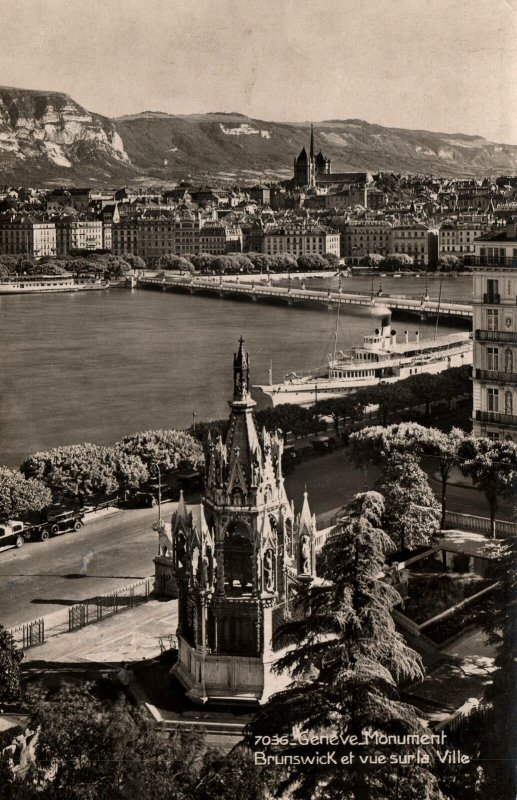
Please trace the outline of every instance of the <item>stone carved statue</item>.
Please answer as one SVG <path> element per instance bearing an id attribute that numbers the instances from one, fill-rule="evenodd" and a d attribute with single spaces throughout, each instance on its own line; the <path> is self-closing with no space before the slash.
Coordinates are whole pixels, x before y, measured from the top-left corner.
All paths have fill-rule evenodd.
<path id="1" fill-rule="evenodd" d="M 300 570 L 301 574 L 307 575 L 311 574 L 311 563 L 310 541 L 308 535 L 303 535 L 301 540 L 300 551 Z"/>
<path id="2" fill-rule="evenodd" d="M 264 586 L 265 590 L 270 592 L 274 591 L 274 562 L 272 550 L 268 549 L 264 556 Z"/>

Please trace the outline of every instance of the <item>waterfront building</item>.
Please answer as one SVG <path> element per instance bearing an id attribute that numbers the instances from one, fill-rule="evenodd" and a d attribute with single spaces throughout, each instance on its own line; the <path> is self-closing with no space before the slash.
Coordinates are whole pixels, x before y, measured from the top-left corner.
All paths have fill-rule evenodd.
<path id="1" fill-rule="evenodd" d="M 155 560 L 155 590 L 158 594 L 178 596 L 178 661 L 172 671 L 185 687 L 189 698 L 200 703 L 208 701 L 262 703 L 282 687 L 282 678 L 273 673 L 273 664 L 285 652 L 273 643 L 273 635 L 289 614 L 301 611 L 291 603 L 301 588 L 317 580 L 315 572 L 316 521 L 310 510 L 306 491 L 301 513 L 297 516 L 285 490 L 282 466 L 283 440 L 280 432 L 257 431 L 253 413 L 256 403 L 251 399 L 249 361 L 241 339 L 233 365 L 233 397 L 229 404 L 231 410 L 226 436 L 208 444 L 205 493 L 201 504 L 187 508 L 182 496 L 170 524 L 161 525 L 159 531 L 159 553 Z"/>
<path id="2" fill-rule="evenodd" d="M 517 234 L 515 220 L 497 234 L 487 234 L 475 242 L 475 266 L 473 303 L 474 359 L 473 378 L 473 430 L 475 435 L 493 438 L 509 438 L 517 443 Z"/>
<path id="3" fill-rule="evenodd" d="M 413 223 L 394 225 L 391 230 L 390 241 L 390 253 L 406 254 L 412 258 L 416 264 L 429 265 L 429 238 L 427 226 L 422 223 L 411 222 Z"/>
<path id="4" fill-rule="evenodd" d="M 58 219 L 55 224 L 56 230 L 56 247 L 57 257 L 66 256 L 75 250 L 95 251 L 103 249 L 105 245 L 103 226 L 102 220 L 82 220 L 69 217 Z"/>
<path id="5" fill-rule="evenodd" d="M 317 254 L 322 255 L 330 253 L 340 257 L 340 234 L 335 231 L 318 224 L 307 221 L 290 220 L 278 225 L 272 224 L 265 227 L 263 235 L 262 252 L 268 255 L 287 254 L 297 257 L 301 255 Z"/>
<path id="6" fill-rule="evenodd" d="M 13 219 L 0 222 L 0 254 L 29 256 L 36 258 L 47 256 L 56 256 L 57 251 L 56 234 L 56 227 L 54 223 L 47 220 L 41 220 L 35 219 L 30 216 L 21 216 Z"/>
<path id="7" fill-rule="evenodd" d="M 357 264 L 360 259 L 371 254 L 378 254 L 385 256 L 390 253 L 392 224 L 386 220 L 355 220 L 349 222 L 343 230 L 343 241 L 344 255 L 351 264 Z"/>
<path id="8" fill-rule="evenodd" d="M 199 234 L 199 252 L 208 253 L 214 255 L 220 255 L 232 252 L 242 252 L 243 246 L 243 235 L 240 227 L 231 225 L 220 221 L 208 221 L 201 228 Z"/>
<path id="9" fill-rule="evenodd" d="M 481 222 L 482 221 L 463 222 L 452 220 L 446 220 L 441 226 L 439 230 L 439 236 L 438 253 L 439 257 L 450 255 L 454 255 L 461 260 L 468 263 L 470 258 L 475 255 L 475 250 L 474 241 L 480 237 L 486 232 L 488 225 Z"/>

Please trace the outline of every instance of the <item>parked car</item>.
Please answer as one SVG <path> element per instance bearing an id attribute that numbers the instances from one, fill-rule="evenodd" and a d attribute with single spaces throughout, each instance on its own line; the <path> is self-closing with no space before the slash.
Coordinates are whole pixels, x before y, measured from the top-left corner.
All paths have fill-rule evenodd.
<path id="1" fill-rule="evenodd" d="M 23 522 L 15 520 L 8 520 L 7 522 L 0 525 L 0 550 L 6 549 L 12 547 L 21 548 L 27 539 L 26 540 L 27 534 L 25 530 L 25 526 Z"/>

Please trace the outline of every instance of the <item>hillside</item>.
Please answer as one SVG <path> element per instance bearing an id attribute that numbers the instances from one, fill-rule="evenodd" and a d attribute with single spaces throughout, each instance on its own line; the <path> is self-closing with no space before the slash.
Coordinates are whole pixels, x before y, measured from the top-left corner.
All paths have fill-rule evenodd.
<path id="1" fill-rule="evenodd" d="M 294 158 L 309 139 L 309 123 L 278 123 L 252 119 L 237 113 L 211 113 L 200 115 L 170 115 L 154 110 L 111 120 L 86 110 L 65 94 L 2 87 L 0 91 L 0 183 L 53 183 L 170 182 L 189 175 L 198 180 L 210 177 L 245 180 L 291 177 Z M 517 146 L 496 144 L 475 136 L 389 128 L 355 119 L 314 122 L 316 145 L 332 162 L 332 172 L 358 170 L 428 173 L 456 176 L 476 176 L 517 172 Z"/>

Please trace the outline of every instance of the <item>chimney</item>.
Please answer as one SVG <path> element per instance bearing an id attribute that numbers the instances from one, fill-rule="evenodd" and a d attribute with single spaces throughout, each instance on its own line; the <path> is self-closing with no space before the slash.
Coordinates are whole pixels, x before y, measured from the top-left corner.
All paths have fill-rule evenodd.
<path id="1" fill-rule="evenodd" d="M 421 332 L 417 331 L 415 333 L 416 338 L 415 340 L 416 344 L 419 344 L 420 340 L 420 333 Z"/>

